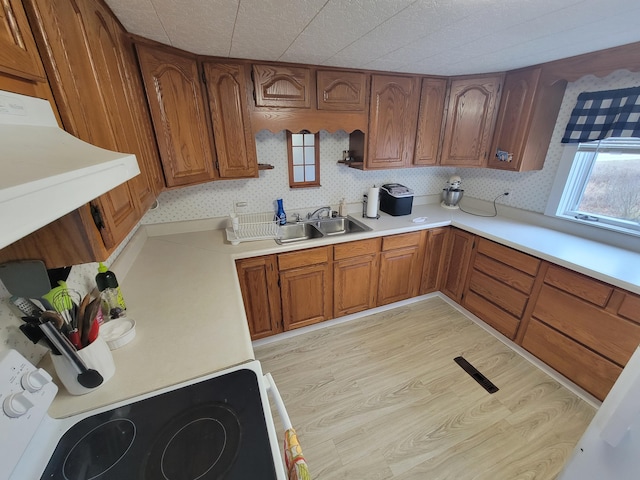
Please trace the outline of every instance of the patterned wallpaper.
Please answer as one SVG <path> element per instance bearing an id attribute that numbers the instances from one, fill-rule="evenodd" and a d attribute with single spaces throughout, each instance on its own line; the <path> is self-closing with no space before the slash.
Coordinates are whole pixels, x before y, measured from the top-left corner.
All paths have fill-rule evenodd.
<path id="1" fill-rule="evenodd" d="M 614 89 L 640 85 L 640 74 L 621 70 L 603 78 L 587 76 L 568 85 L 543 170 L 534 172 L 516 173 L 482 169 L 433 167 L 367 172 L 356 170 L 337 164 L 342 157 L 342 151 L 348 149 L 348 135 L 342 131 L 333 134 L 321 132 L 320 142 L 321 160 L 321 187 L 306 189 L 288 189 L 286 143 L 284 131 L 277 134 L 264 131 L 255 135 L 259 162 L 275 165 L 275 170 L 261 171 L 258 179 L 220 181 L 164 192 L 159 197 L 159 207 L 147 213 L 140 223 L 149 224 L 227 216 L 239 200 L 247 202 L 246 212 L 273 211 L 274 200 L 282 196 L 286 210 L 299 209 L 304 211 L 328 204 L 336 209 L 341 197 L 354 204 L 362 201 L 362 196 L 370 186 L 391 182 L 401 183 L 413 189 L 417 195 L 439 194 L 449 176 L 455 173 L 461 176 L 466 196 L 490 201 L 506 190 L 511 191 L 511 195 L 499 201 L 504 204 L 535 212 L 543 212 L 562 153 L 561 138 L 577 97 L 583 91 Z M 45 351 L 39 347 L 31 345 L 17 329 L 20 320 L 9 306 L 9 294 L 0 281 L 0 349 L 15 348 L 36 362 Z M 98 264 L 91 263 L 74 266 L 68 281 L 71 287 L 86 292 L 92 288 Z M 128 238 L 107 262 L 109 266 L 127 242 Z"/>

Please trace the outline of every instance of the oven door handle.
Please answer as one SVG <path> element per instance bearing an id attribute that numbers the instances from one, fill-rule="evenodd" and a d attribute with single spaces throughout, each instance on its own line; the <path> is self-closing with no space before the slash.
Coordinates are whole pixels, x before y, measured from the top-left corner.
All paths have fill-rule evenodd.
<path id="1" fill-rule="evenodd" d="M 284 430 L 288 430 L 292 428 L 292 425 L 285 405 L 283 401 L 279 391 L 271 374 L 267 372 L 264 376 L 265 383 L 267 390 L 271 395 L 276 407 L 283 424 Z"/>

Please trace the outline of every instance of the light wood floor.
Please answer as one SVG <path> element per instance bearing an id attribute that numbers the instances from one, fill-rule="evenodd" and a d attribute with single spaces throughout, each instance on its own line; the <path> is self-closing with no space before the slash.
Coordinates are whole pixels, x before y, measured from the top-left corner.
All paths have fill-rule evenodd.
<path id="1" fill-rule="evenodd" d="M 595 413 L 593 408 L 486 332 L 440 298 L 435 297 L 406 306 L 254 348 L 265 372 L 271 372 L 280 390 L 299 438 L 313 478 L 319 480 L 350 479 L 440 479 L 533 480 L 554 479 Z M 461 354 L 499 388 L 498 392 L 490 395 L 452 360 Z M 274 418 L 278 427 L 279 419 L 274 411 Z"/>

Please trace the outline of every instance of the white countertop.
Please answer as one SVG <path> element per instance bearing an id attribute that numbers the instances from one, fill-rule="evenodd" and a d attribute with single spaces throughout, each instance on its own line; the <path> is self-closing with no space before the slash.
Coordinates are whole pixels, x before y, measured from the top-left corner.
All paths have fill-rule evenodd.
<path id="1" fill-rule="evenodd" d="M 83 396 L 71 396 L 62 387 L 49 412 L 53 417 L 62 417 L 99 407 L 191 379 L 251 360 L 254 356 L 234 264 L 235 259 L 275 253 L 443 226 L 452 225 L 495 241 L 640 294 L 640 254 L 605 245 L 585 239 L 501 217 L 483 218 L 431 204 L 414 206 L 410 216 L 394 217 L 381 213 L 381 219 L 358 219 L 374 230 L 345 236 L 310 240 L 282 246 L 271 240 L 241 243 L 235 247 L 226 242 L 224 230 L 210 230 L 182 233 L 169 233 L 189 229 L 185 222 L 154 227 L 153 231 L 164 234 L 145 238 L 145 229 L 137 233 L 143 245 L 135 255 L 121 285 L 128 307 L 128 315 L 136 321 L 136 339 L 113 352 L 116 369 L 114 377 L 95 391 Z M 424 223 L 412 223 L 416 217 L 427 217 Z"/>

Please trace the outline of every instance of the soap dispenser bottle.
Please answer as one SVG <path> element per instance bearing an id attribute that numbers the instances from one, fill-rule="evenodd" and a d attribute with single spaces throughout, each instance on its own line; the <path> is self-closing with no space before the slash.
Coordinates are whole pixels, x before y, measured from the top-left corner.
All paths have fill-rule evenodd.
<path id="1" fill-rule="evenodd" d="M 277 223 L 280 225 L 284 225 L 287 223 L 287 219 L 286 214 L 283 207 L 283 200 L 281 199 L 277 199 L 277 211 L 276 215 L 277 219 Z"/>
<path id="2" fill-rule="evenodd" d="M 100 261 L 97 275 L 95 280 L 98 289 L 101 293 L 101 298 L 103 314 L 112 319 L 125 316 L 126 312 L 126 305 L 115 274 L 111 271 Z"/>
<path id="3" fill-rule="evenodd" d="M 342 217 L 346 217 L 347 215 L 347 209 L 346 205 L 345 200 L 343 197 L 340 201 L 339 206 L 339 216 Z"/>

